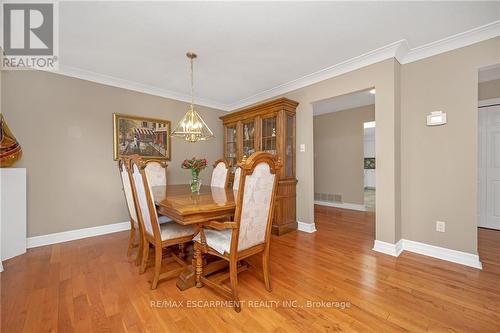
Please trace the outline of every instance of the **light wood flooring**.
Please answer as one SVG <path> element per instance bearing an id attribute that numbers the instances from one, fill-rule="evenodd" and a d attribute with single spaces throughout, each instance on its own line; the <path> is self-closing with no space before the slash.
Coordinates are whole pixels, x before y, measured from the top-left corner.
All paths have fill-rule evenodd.
<path id="1" fill-rule="evenodd" d="M 500 332 L 500 231 L 479 229 L 480 256 L 484 266 L 483 271 L 411 253 L 403 253 L 398 259 L 372 251 L 374 235 L 374 213 L 352 211 L 316 206 L 317 233 L 294 232 L 271 240 L 271 275 L 273 292 L 268 294 L 258 274 L 259 269 L 251 269 L 239 275 L 240 298 L 245 302 L 239 315 L 231 308 L 200 308 L 204 301 L 220 301 L 225 300 L 209 288 L 195 288 L 182 292 L 175 287 L 175 279 L 160 283 L 155 291 L 150 290 L 151 269 L 141 276 L 126 254 L 128 232 L 123 232 L 32 249 L 26 254 L 4 262 L 5 271 L 1 275 L 1 332 L 217 332 Z"/>

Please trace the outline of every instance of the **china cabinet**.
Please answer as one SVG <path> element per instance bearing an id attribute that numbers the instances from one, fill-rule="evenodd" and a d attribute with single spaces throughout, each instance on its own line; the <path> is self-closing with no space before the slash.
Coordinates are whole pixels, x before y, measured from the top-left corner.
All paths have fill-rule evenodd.
<path id="1" fill-rule="evenodd" d="M 256 151 L 263 151 L 268 152 L 278 157 L 282 165 L 279 175 L 279 181 L 274 220 L 272 230 L 274 234 L 280 235 L 297 228 L 296 215 L 296 181 L 295 166 L 296 160 L 295 125 L 297 102 L 284 98 L 280 98 L 275 100 L 251 107 L 220 117 L 224 125 L 224 156 L 229 163 L 232 171 L 236 165 L 245 157 L 249 156 Z"/>

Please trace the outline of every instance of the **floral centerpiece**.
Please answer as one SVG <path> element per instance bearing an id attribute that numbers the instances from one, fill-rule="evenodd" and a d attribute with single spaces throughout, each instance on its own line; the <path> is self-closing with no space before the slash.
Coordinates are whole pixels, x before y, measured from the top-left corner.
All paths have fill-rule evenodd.
<path id="1" fill-rule="evenodd" d="M 201 180 L 199 179 L 199 175 L 201 171 L 205 168 L 206 168 L 207 164 L 208 163 L 206 159 L 197 159 L 194 157 L 191 159 L 186 159 L 182 162 L 181 167 L 181 168 L 186 169 L 190 169 L 191 171 L 192 179 L 190 184 L 192 193 L 199 193 L 199 192 L 201 185 Z"/>

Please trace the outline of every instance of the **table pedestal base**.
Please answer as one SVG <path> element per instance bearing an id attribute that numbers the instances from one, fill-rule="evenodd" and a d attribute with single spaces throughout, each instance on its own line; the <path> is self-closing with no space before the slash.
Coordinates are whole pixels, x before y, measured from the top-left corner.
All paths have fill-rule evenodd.
<path id="1" fill-rule="evenodd" d="M 186 290 L 195 286 L 196 279 L 195 268 L 194 269 L 195 264 L 193 263 L 191 266 L 187 266 L 185 270 L 180 274 L 176 284 L 177 288 L 182 291 Z M 207 276 L 214 273 L 226 268 L 229 266 L 229 262 L 225 260 L 221 259 L 217 259 L 204 265 L 203 270 L 203 275 Z"/>

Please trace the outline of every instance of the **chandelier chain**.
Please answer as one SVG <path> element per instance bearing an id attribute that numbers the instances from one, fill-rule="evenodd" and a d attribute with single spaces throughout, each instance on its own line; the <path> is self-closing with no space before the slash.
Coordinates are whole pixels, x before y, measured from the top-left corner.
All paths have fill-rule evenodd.
<path id="1" fill-rule="evenodd" d="M 191 103 L 194 108 L 194 72 L 193 68 L 194 68 L 193 62 L 193 58 L 190 58 L 190 67 L 191 73 L 190 77 L 191 81 Z"/>

